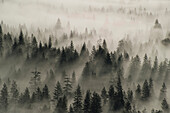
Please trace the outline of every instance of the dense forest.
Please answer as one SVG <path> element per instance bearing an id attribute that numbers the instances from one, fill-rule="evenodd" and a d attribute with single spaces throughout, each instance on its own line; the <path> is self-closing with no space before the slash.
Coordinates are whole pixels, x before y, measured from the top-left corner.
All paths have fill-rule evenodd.
<path id="1" fill-rule="evenodd" d="M 170 1 L 166 0 L 76 0 L 0 0 L 0 113 L 170 113 L 170 50 L 169 52 L 170 44 Z"/>
<path id="2" fill-rule="evenodd" d="M 169 105 L 167 99 L 168 99 L 167 86 L 169 86 L 170 75 L 170 62 L 168 59 L 158 62 L 158 58 L 156 55 L 154 59 L 151 59 L 146 52 L 142 59 L 137 53 L 134 57 L 129 53 L 132 53 L 129 42 L 125 40 L 120 40 L 117 49 L 113 51 L 108 50 L 106 39 L 96 46 L 94 45 L 89 50 L 85 41 L 78 51 L 74 45 L 74 41 L 71 41 L 76 37 L 71 30 L 69 38 L 70 40 L 70 45 L 61 47 L 55 46 L 56 42 L 50 36 L 47 41 L 38 40 L 33 34 L 29 35 L 23 33 L 21 28 L 18 36 L 9 32 L 3 32 L 4 25 L 2 21 L 0 28 L 0 66 L 3 71 L 1 74 L 6 74 L 0 80 L 1 89 L 0 102 L 0 108 L 1 112 L 16 113 L 25 112 L 23 113 L 31 112 L 35 113 L 39 112 L 48 113 L 106 113 L 104 112 L 112 113 L 116 112 L 131 113 L 169 113 Z M 158 25 L 158 20 L 154 23 Z M 86 31 L 85 35 L 89 35 Z M 61 38 L 65 38 L 63 34 Z"/>

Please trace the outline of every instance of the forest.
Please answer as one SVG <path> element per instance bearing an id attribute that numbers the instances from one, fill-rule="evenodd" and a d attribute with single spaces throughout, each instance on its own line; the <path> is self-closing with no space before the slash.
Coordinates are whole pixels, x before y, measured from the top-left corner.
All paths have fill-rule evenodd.
<path id="1" fill-rule="evenodd" d="M 80 0 L 28 0 L 0 0 L 0 91 L 0 113 L 170 113 L 170 54 L 169 50 L 170 44 L 170 10 L 168 9 L 170 2 L 165 0 L 99 0 L 88 0 L 84 1 Z"/>

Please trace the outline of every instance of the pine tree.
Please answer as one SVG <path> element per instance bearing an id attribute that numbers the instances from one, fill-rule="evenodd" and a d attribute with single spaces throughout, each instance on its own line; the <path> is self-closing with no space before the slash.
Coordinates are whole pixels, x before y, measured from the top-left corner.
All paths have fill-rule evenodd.
<path id="1" fill-rule="evenodd" d="M 145 79 L 148 79 L 149 76 L 151 71 L 151 67 L 150 60 L 148 58 L 147 54 L 145 54 L 143 63 L 142 68 L 140 74 L 139 80 L 142 81 Z"/>
<path id="2" fill-rule="evenodd" d="M 25 44 L 24 39 L 23 33 L 21 29 L 19 37 L 19 45 L 24 45 Z"/>
<path id="3" fill-rule="evenodd" d="M 53 113 L 67 113 L 67 99 L 65 95 L 63 97 L 59 98 L 58 102 Z"/>
<path id="4" fill-rule="evenodd" d="M 154 92 L 153 81 L 151 77 L 149 80 L 149 86 L 150 92 L 150 96 L 153 96 L 154 94 Z"/>
<path id="5" fill-rule="evenodd" d="M 39 102 L 42 100 L 42 93 L 39 87 L 38 87 L 35 94 L 36 96 L 36 101 Z"/>
<path id="6" fill-rule="evenodd" d="M 49 37 L 48 48 L 50 49 L 52 46 L 52 41 L 51 37 Z"/>
<path id="7" fill-rule="evenodd" d="M 23 99 L 24 103 L 29 104 L 30 102 L 30 93 L 28 88 L 26 88 L 24 94 L 23 95 Z"/>
<path id="8" fill-rule="evenodd" d="M 101 92 L 101 96 L 103 100 L 103 105 L 105 105 L 107 101 L 107 96 L 108 98 L 107 92 L 105 88 L 106 87 L 104 87 Z"/>
<path id="9" fill-rule="evenodd" d="M 11 96 L 11 101 L 15 103 L 18 101 L 19 96 L 19 92 L 17 88 L 17 85 L 15 81 L 13 81 L 11 88 L 11 92 L 10 90 Z"/>
<path id="10" fill-rule="evenodd" d="M 87 79 L 90 78 L 91 73 L 90 68 L 90 63 L 88 62 L 87 61 L 83 70 L 82 75 L 83 79 Z"/>
<path id="11" fill-rule="evenodd" d="M 83 113 L 90 113 L 91 101 L 91 95 L 90 90 L 87 90 L 86 95 L 84 100 L 83 109 Z"/>
<path id="12" fill-rule="evenodd" d="M 169 113 L 169 106 L 165 98 L 164 98 L 162 102 L 162 109 L 165 113 Z"/>
<path id="13" fill-rule="evenodd" d="M 109 93 L 108 91 L 109 97 L 109 109 L 112 110 L 113 110 L 113 108 L 115 100 L 115 93 L 113 85 L 111 85 L 109 89 Z"/>
<path id="14" fill-rule="evenodd" d="M 155 79 L 156 76 L 158 71 L 158 60 L 157 55 L 155 58 L 153 67 L 151 71 L 151 78 Z"/>
<path id="15" fill-rule="evenodd" d="M 91 113 L 102 113 L 101 101 L 101 97 L 95 92 L 94 91 L 91 101 Z"/>
<path id="16" fill-rule="evenodd" d="M 143 100 L 147 100 L 150 96 L 150 91 L 149 87 L 148 82 L 146 79 L 143 84 L 142 91 L 142 98 Z"/>
<path id="17" fill-rule="evenodd" d="M 72 76 L 72 84 L 75 85 L 76 81 L 76 76 L 75 71 L 73 71 Z"/>
<path id="18" fill-rule="evenodd" d="M 74 101 L 73 106 L 75 113 L 82 113 L 82 98 L 81 89 L 79 85 L 78 86 L 74 94 Z"/>
<path id="19" fill-rule="evenodd" d="M 114 109 L 117 110 L 122 109 L 124 107 L 124 103 L 123 90 L 122 88 L 120 76 L 118 76 L 118 80 L 116 88 L 117 89 L 116 102 L 115 103 L 117 104 L 114 104 Z"/>
<path id="20" fill-rule="evenodd" d="M 141 95 L 141 87 L 138 83 L 137 88 L 135 92 L 135 95 L 137 99 L 140 99 Z"/>
<path id="21" fill-rule="evenodd" d="M 103 49 L 107 52 L 108 51 L 106 42 L 107 41 L 103 40 L 103 46 L 102 44 Z"/>
<path id="22" fill-rule="evenodd" d="M 140 63 L 141 65 L 140 59 L 138 55 L 136 55 L 136 57 L 131 60 L 131 63 L 129 69 L 129 79 L 128 77 L 129 81 L 130 82 L 137 79 L 137 77 L 139 73 L 140 67 Z M 130 76 L 131 76 L 131 77 L 130 78 Z"/>
<path id="23" fill-rule="evenodd" d="M 125 111 L 123 112 L 127 113 L 131 113 L 131 108 L 132 110 L 131 104 L 128 100 L 125 104 Z"/>
<path id="24" fill-rule="evenodd" d="M 3 87 L 1 91 L 0 100 L 0 111 L 2 112 L 3 111 L 7 111 L 8 107 L 8 90 L 6 85 L 4 82 Z"/>
<path id="25" fill-rule="evenodd" d="M 163 82 L 162 87 L 160 91 L 159 101 L 160 100 L 164 100 L 162 99 L 166 98 L 166 94 L 167 90 L 165 82 L 164 84 Z"/>
<path id="26" fill-rule="evenodd" d="M 72 89 L 72 85 L 69 77 L 67 75 L 64 80 L 64 84 L 65 84 L 63 88 L 63 93 L 67 96 L 71 94 Z"/>
<path id="27" fill-rule="evenodd" d="M 62 97 L 63 93 L 62 88 L 60 84 L 60 82 L 57 82 L 55 89 L 53 94 L 54 94 L 53 98 L 57 101 L 58 101 L 58 99 Z"/>
<path id="28" fill-rule="evenodd" d="M 42 92 L 42 98 L 46 100 L 48 100 L 50 98 L 48 86 L 46 85 L 45 85 Z"/>

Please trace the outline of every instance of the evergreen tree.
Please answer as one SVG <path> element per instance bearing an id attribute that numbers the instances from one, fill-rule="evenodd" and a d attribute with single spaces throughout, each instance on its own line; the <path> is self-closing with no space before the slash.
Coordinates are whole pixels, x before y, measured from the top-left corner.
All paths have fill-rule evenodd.
<path id="1" fill-rule="evenodd" d="M 82 98 L 81 89 L 79 85 L 78 86 L 74 94 L 74 101 L 73 106 L 75 113 L 82 113 Z"/>
<path id="2" fill-rule="evenodd" d="M 108 94 L 107 96 L 107 92 L 105 88 L 105 87 L 102 89 L 101 96 L 103 100 L 103 104 L 105 105 L 107 100 Z"/>
<path id="3" fill-rule="evenodd" d="M 109 97 L 109 109 L 112 110 L 113 110 L 113 108 L 115 100 L 115 93 L 113 85 L 111 85 L 109 89 L 109 93 L 108 91 Z"/>
<path id="4" fill-rule="evenodd" d="M 145 54 L 143 63 L 142 68 L 140 74 L 139 80 L 142 81 L 145 79 L 148 79 L 149 76 L 151 71 L 151 66 L 150 61 L 147 56 L 147 54 Z"/>
<path id="5" fill-rule="evenodd" d="M 67 113 L 67 99 L 65 95 L 63 97 L 59 98 L 58 102 L 53 113 Z"/>
<path id="6" fill-rule="evenodd" d="M 148 82 L 146 79 L 143 84 L 142 91 L 142 98 L 143 100 L 147 100 L 150 96 L 150 91 L 149 87 Z"/>
<path id="7" fill-rule="evenodd" d="M 127 113 L 131 113 L 131 108 L 132 110 L 131 104 L 128 100 L 125 104 L 125 111 L 123 112 Z"/>
<path id="8" fill-rule="evenodd" d="M 91 101 L 91 113 L 102 113 L 101 101 L 101 97 L 96 93 L 94 91 Z"/>
<path id="9" fill-rule="evenodd" d="M 24 39 L 23 33 L 21 29 L 19 37 L 19 45 L 24 45 L 25 44 Z"/>
<path id="10" fill-rule="evenodd" d="M 64 85 L 63 90 L 63 92 L 66 96 L 71 95 L 72 87 L 72 85 L 69 77 L 67 75 L 64 80 L 65 87 Z"/>
<path id="11" fill-rule="evenodd" d="M 118 80 L 116 88 L 117 89 L 116 102 L 115 103 L 117 104 L 114 104 L 114 108 L 115 110 L 119 110 L 123 108 L 124 106 L 124 102 L 123 91 L 121 83 L 121 80 L 119 76 L 118 75 Z"/>
<path id="12" fill-rule="evenodd" d="M 163 82 L 162 87 L 160 91 L 159 101 L 160 100 L 164 100 L 162 99 L 166 98 L 166 94 L 167 90 L 165 82 L 164 84 Z"/>
<path id="13" fill-rule="evenodd" d="M 42 92 L 42 98 L 46 100 L 48 100 L 50 98 L 48 86 L 46 85 L 45 85 Z"/>
<path id="14" fill-rule="evenodd" d="M 62 97 L 63 93 L 62 88 L 60 82 L 57 82 L 55 89 L 53 94 L 54 94 L 53 98 L 57 101 L 58 101 L 58 99 Z"/>
<path id="15" fill-rule="evenodd" d="M 42 99 L 42 93 L 39 87 L 38 87 L 35 93 L 37 103 L 38 101 L 39 103 Z"/>
<path id="16" fill-rule="evenodd" d="M 140 59 L 138 55 L 136 55 L 136 57 L 131 60 L 131 63 L 129 69 L 129 79 L 128 77 L 129 81 L 130 82 L 136 80 L 140 69 L 140 63 L 141 65 Z"/>
<path id="17" fill-rule="evenodd" d="M 90 63 L 88 62 L 87 61 L 83 70 L 82 75 L 83 79 L 88 79 L 89 78 L 91 74 L 90 67 Z"/>
<path id="18" fill-rule="evenodd" d="M 151 71 L 151 78 L 155 79 L 156 76 L 158 71 L 158 60 L 157 55 L 155 58 L 153 67 Z"/>
<path id="19" fill-rule="evenodd" d="M 91 101 L 91 95 L 90 90 L 87 90 L 86 95 L 84 100 L 83 109 L 83 113 L 90 113 Z"/>
<path id="20" fill-rule="evenodd" d="M 72 76 L 72 84 L 75 85 L 76 81 L 76 76 L 75 71 L 73 71 Z"/>
<path id="21" fill-rule="evenodd" d="M 52 46 L 52 41 L 51 37 L 49 37 L 48 48 L 50 49 Z"/>
<path id="22" fill-rule="evenodd" d="M 89 52 L 87 48 L 86 49 L 86 44 L 84 43 L 81 49 L 80 56 L 84 56 L 82 57 L 87 58 L 89 56 Z"/>
<path id="23" fill-rule="evenodd" d="M 11 101 L 15 103 L 18 101 L 19 96 L 19 92 L 17 88 L 17 85 L 15 81 L 13 81 L 11 88 L 11 92 L 10 90 L 11 96 Z"/>
<path id="24" fill-rule="evenodd" d="M 135 95 L 137 99 L 140 99 L 141 95 L 142 90 L 141 92 L 141 87 L 138 83 L 137 88 L 135 92 Z"/>
<path id="25" fill-rule="evenodd" d="M 149 80 L 149 86 L 150 92 L 150 96 L 153 96 L 154 94 L 153 81 L 151 77 Z"/>
<path id="26" fill-rule="evenodd" d="M 169 113 L 169 106 L 165 98 L 164 98 L 162 102 L 162 109 L 165 113 Z"/>
<path id="27" fill-rule="evenodd" d="M 30 102 L 30 93 L 28 88 L 26 88 L 24 94 L 23 95 L 23 99 L 24 103 L 29 104 Z"/>
<path id="28" fill-rule="evenodd" d="M 1 91 L 0 100 L 0 111 L 2 112 L 7 111 L 8 107 L 8 92 L 6 84 L 4 82 L 3 87 Z"/>

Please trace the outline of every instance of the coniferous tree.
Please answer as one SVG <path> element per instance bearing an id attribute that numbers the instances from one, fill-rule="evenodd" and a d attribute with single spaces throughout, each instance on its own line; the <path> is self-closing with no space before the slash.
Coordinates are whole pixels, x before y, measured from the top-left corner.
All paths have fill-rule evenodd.
<path id="1" fill-rule="evenodd" d="M 155 79 L 156 76 L 158 71 L 158 59 L 156 55 L 154 62 L 154 64 L 151 71 L 151 78 Z"/>
<path id="2" fill-rule="evenodd" d="M 39 87 L 38 87 L 35 93 L 37 103 L 38 101 L 39 103 L 42 99 L 42 93 Z"/>
<path id="3" fill-rule="evenodd" d="M 91 74 L 90 67 L 90 63 L 88 62 L 87 61 L 83 70 L 82 75 L 83 79 L 88 79 L 89 78 Z"/>
<path id="4" fill-rule="evenodd" d="M 49 37 L 48 48 L 51 49 L 52 45 L 52 41 L 51 37 Z"/>
<path id="5" fill-rule="evenodd" d="M 76 76 L 75 71 L 73 71 L 72 76 L 72 84 L 75 85 L 76 81 Z"/>
<path id="6" fill-rule="evenodd" d="M 162 109 L 165 113 L 169 113 L 169 106 L 165 98 L 164 98 L 161 104 L 162 104 Z"/>
<path id="7" fill-rule="evenodd" d="M 102 113 L 101 101 L 101 97 L 95 92 L 94 91 L 91 101 L 91 113 Z"/>
<path id="8" fill-rule="evenodd" d="M 57 82 L 55 89 L 53 95 L 54 93 L 53 100 L 54 98 L 57 102 L 58 100 L 58 99 L 62 97 L 63 93 L 62 88 L 60 82 Z"/>
<path id="9" fill-rule="evenodd" d="M 73 106 L 75 113 L 82 113 L 82 98 L 81 89 L 79 85 L 78 86 L 74 94 L 74 101 Z"/>
<path id="10" fill-rule="evenodd" d="M 25 104 L 29 104 L 30 102 L 30 93 L 28 88 L 26 88 L 24 93 L 23 96 L 23 100 Z"/>
<path id="11" fill-rule="evenodd" d="M 160 91 L 159 101 L 160 100 L 164 100 L 162 99 L 166 98 L 166 94 L 167 90 L 165 82 L 164 84 L 163 82 L 162 87 Z"/>
<path id="12" fill-rule="evenodd" d="M 137 99 L 140 99 L 141 95 L 142 90 L 141 92 L 141 87 L 138 83 L 137 88 L 135 92 L 135 95 Z"/>
<path id="13" fill-rule="evenodd" d="M 63 97 L 59 98 L 58 102 L 53 113 L 67 113 L 67 99 L 65 95 Z"/>
<path id="14" fill-rule="evenodd" d="M 113 110 L 113 108 L 115 100 L 115 93 L 113 85 L 111 85 L 108 92 L 109 96 L 109 109 L 112 110 Z"/>
<path id="15" fill-rule="evenodd" d="M 149 85 L 147 80 L 145 80 L 143 84 L 142 91 L 142 98 L 143 100 L 147 100 L 150 96 L 150 92 Z"/>
<path id="16" fill-rule="evenodd" d="M 115 103 L 117 104 L 114 104 L 114 108 L 115 110 L 119 110 L 123 108 L 124 106 L 124 102 L 123 91 L 121 83 L 121 79 L 119 75 L 118 77 L 118 80 L 116 88 L 117 90 L 116 100 Z"/>
<path id="17" fill-rule="evenodd" d="M 150 96 L 153 96 L 154 94 L 154 92 L 153 81 L 151 77 L 149 80 L 149 86 L 150 92 Z"/>
<path id="18" fill-rule="evenodd" d="M 66 96 L 71 95 L 72 87 L 71 81 L 69 77 L 67 75 L 64 79 L 64 84 L 65 84 L 63 88 L 63 92 Z"/>
<path id="19" fill-rule="evenodd" d="M 19 43 L 17 44 L 21 45 L 24 45 L 25 44 L 24 39 L 23 33 L 21 29 L 19 37 Z"/>
<path id="20" fill-rule="evenodd" d="M 86 94 L 83 105 L 83 113 L 90 113 L 91 101 L 91 95 L 90 90 L 87 90 Z"/>
<path id="21" fill-rule="evenodd" d="M 125 104 L 125 109 L 124 113 L 131 113 L 131 108 L 132 110 L 131 104 L 128 100 Z"/>
<path id="22" fill-rule="evenodd" d="M 5 111 L 6 112 L 8 108 L 8 103 L 9 105 L 8 100 L 8 90 L 6 85 L 5 82 L 1 91 L 0 100 L 0 111 L 3 112 Z"/>
<path id="23" fill-rule="evenodd" d="M 103 100 L 103 105 L 105 105 L 107 101 L 107 96 L 108 98 L 107 92 L 105 88 L 106 87 L 104 87 L 101 92 L 101 96 Z"/>
<path id="24" fill-rule="evenodd" d="M 140 74 L 139 80 L 142 81 L 145 79 L 148 79 L 149 76 L 151 71 L 151 67 L 150 60 L 148 58 L 147 54 L 145 54 L 143 63 L 142 68 Z"/>
<path id="25" fill-rule="evenodd" d="M 17 88 L 17 85 L 15 81 L 13 81 L 11 88 L 11 92 L 10 90 L 11 96 L 11 101 L 15 103 L 18 101 L 19 96 L 19 92 Z"/>
<path id="26" fill-rule="evenodd" d="M 46 85 L 45 85 L 42 92 L 42 98 L 46 100 L 48 100 L 50 98 L 48 86 Z"/>

